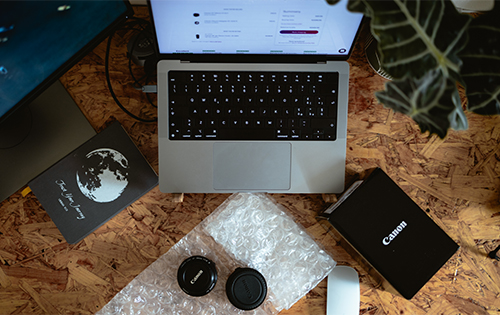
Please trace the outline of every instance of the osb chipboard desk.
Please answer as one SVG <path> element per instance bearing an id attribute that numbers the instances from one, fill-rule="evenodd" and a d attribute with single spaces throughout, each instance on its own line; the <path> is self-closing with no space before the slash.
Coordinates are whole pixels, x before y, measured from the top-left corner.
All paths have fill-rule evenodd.
<path id="1" fill-rule="evenodd" d="M 353 266 L 360 273 L 361 289 L 360 314 L 500 314 L 500 268 L 497 262 L 487 257 L 487 253 L 500 244 L 500 206 L 499 201 L 500 179 L 500 117 L 484 117 L 469 114 L 469 130 L 459 132 L 451 131 L 445 140 L 421 134 L 416 124 L 409 118 L 386 109 L 375 100 L 373 92 L 382 89 L 385 80 L 374 73 L 366 61 L 360 40 L 349 62 L 351 67 L 347 160 L 347 181 L 368 169 L 379 166 L 423 209 L 429 209 L 428 215 L 462 247 L 417 295 L 409 301 L 378 288 L 356 262 L 341 248 L 315 219 L 315 215 L 329 205 L 331 196 L 273 194 L 274 198 L 288 209 L 292 214 L 333 256 L 339 264 Z M 64 242 L 59 232 L 33 194 L 22 197 L 21 190 L 0 204 L 0 314 L 92 314 L 101 308 L 129 282 L 199 223 L 230 195 L 224 194 L 186 194 L 180 203 L 176 195 L 164 194 L 155 188 L 78 244 L 70 245 Z M 157 127 L 155 123 L 139 123 L 122 112 L 115 104 L 107 88 L 104 73 L 105 41 L 60 79 L 96 130 L 100 131 L 111 121 L 119 119 L 154 169 L 158 168 L 157 143 Z M 120 30 L 114 39 L 111 52 L 110 67 L 114 90 L 121 102 L 137 115 L 155 115 L 155 109 L 149 105 L 144 95 L 131 87 L 125 47 L 132 33 Z M 283 314 L 326 314 L 326 279 Z M 139 16 L 147 17 L 147 8 L 136 7 Z"/>

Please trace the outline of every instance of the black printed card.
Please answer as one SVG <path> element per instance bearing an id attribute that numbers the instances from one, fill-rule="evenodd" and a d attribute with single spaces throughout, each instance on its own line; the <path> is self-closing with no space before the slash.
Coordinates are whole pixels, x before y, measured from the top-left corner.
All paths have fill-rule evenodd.
<path id="1" fill-rule="evenodd" d="M 158 181 L 158 176 L 130 138 L 119 122 L 115 122 L 55 164 L 30 182 L 29 186 L 52 219 L 68 243 L 77 243 L 96 229 L 157 185 Z"/>

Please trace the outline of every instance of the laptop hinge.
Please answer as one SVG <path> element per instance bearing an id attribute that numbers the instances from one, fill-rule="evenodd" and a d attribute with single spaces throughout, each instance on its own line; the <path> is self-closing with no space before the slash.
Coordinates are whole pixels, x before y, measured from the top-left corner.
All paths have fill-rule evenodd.
<path id="1" fill-rule="evenodd" d="M 318 61 L 317 64 L 325 64 L 328 62 L 326 61 Z"/>
<path id="2" fill-rule="evenodd" d="M 190 63 L 190 61 L 186 60 L 182 60 L 179 62 L 184 63 Z"/>

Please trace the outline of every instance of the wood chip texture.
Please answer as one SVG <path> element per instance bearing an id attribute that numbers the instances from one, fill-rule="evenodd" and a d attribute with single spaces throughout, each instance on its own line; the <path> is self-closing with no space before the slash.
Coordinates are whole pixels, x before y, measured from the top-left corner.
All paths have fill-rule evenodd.
<path id="1" fill-rule="evenodd" d="M 316 215 L 334 202 L 338 196 L 315 194 L 272 194 L 340 264 L 354 267 L 360 275 L 361 291 L 360 314 L 406 314 L 410 315 L 429 314 L 500 314 L 500 265 L 486 255 L 500 244 L 500 206 L 499 202 L 500 180 L 500 116 L 481 116 L 468 113 L 469 129 L 465 131 L 451 131 L 444 140 L 421 133 L 417 125 L 409 118 L 385 108 L 374 98 L 374 92 L 382 89 L 386 80 L 375 74 L 365 60 L 362 36 L 367 33 L 365 27 L 350 59 L 350 84 L 346 172 L 346 183 L 365 174 L 371 168 L 380 167 L 445 231 L 460 245 L 460 249 L 412 299 L 408 300 L 379 288 L 353 258 L 345 252 L 316 220 Z M 21 196 L 21 190 L 0 204 L 0 314 L 94 314 L 143 270 L 168 250 L 226 199 L 229 194 L 164 194 L 156 187 L 79 243 L 73 245 L 67 244 L 34 195 Z M 119 120 L 154 169 L 158 171 L 158 129 L 156 123 L 141 123 L 126 115 L 114 102 L 107 87 L 104 72 L 106 40 L 60 78 L 96 131 L 103 130 L 112 120 Z M 156 117 L 156 109 L 150 105 L 143 93 L 135 89 L 129 72 L 126 45 L 134 33 L 130 30 L 117 31 L 111 45 L 110 74 L 115 92 L 122 104 L 135 114 L 144 117 Z M 280 313 L 309 315 L 325 314 L 327 288 L 325 279 L 291 308 Z M 147 7 L 135 7 L 137 16 L 148 18 Z M 135 76 L 142 77 L 142 69 L 132 65 Z"/>

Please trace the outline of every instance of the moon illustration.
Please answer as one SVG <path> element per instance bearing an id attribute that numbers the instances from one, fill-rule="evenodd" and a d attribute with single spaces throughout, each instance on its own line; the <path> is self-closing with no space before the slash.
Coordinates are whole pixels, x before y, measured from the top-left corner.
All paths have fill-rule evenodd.
<path id="1" fill-rule="evenodd" d="M 86 161 L 76 173 L 77 184 L 81 192 L 88 198 L 93 201 L 103 203 L 112 202 L 121 196 L 128 184 L 128 177 L 129 163 L 125 156 L 116 150 L 107 148 L 101 148 L 92 151 L 86 155 Z"/>

